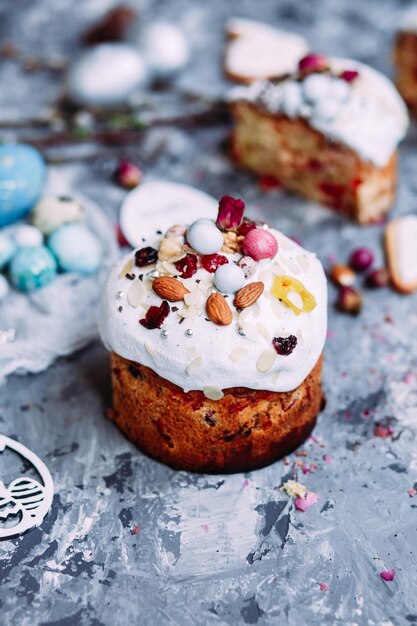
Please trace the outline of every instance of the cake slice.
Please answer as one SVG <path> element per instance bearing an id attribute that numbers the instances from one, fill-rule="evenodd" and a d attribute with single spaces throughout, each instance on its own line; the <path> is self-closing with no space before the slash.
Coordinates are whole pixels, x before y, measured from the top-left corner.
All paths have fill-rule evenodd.
<path id="1" fill-rule="evenodd" d="M 347 217 L 363 224 L 378 220 L 389 210 L 395 198 L 397 146 L 406 133 L 408 117 L 404 103 L 389 79 L 367 66 L 351 60 L 335 58 L 328 59 L 316 53 L 300 59 L 298 71 L 289 76 L 271 81 L 259 81 L 247 87 L 235 87 L 230 94 L 231 109 L 235 124 L 232 140 L 232 152 L 236 161 L 259 175 L 272 177 L 284 188 L 298 193 L 333 208 Z"/>

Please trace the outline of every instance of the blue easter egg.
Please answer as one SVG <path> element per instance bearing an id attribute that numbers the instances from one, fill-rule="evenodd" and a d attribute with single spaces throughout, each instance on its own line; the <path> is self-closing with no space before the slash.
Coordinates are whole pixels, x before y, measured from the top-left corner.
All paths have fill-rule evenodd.
<path id="1" fill-rule="evenodd" d="M 12 223 L 25 216 L 41 194 L 46 170 L 44 161 L 40 153 L 29 145 L 21 144 L 0 145 L 0 227 Z"/>
<path id="2" fill-rule="evenodd" d="M 31 291 L 49 284 L 55 278 L 57 271 L 57 264 L 55 259 L 49 250 L 44 246 L 38 246 L 34 247 L 27 247 L 19 249 L 12 259 L 9 271 L 11 280 L 14 286 L 23 291 Z"/>
<path id="3" fill-rule="evenodd" d="M 13 256 L 17 248 L 17 246 L 13 238 L 8 234 L 0 232 L 0 270 L 6 266 L 9 262 Z"/>
<path id="4" fill-rule="evenodd" d="M 68 224 L 59 228 L 53 232 L 48 241 L 48 246 L 57 259 L 60 267 L 63 271 L 71 271 L 86 275 L 94 273 L 99 268 L 102 253 L 101 244 L 97 239 L 85 226 L 78 224 Z"/>

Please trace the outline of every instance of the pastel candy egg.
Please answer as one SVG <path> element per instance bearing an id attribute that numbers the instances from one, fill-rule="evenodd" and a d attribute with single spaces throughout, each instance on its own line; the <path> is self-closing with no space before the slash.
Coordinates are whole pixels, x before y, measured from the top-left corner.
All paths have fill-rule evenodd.
<path id="1" fill-rule="evenodd" d="M 0 270 L 7 265 L 13 256 L 16 250 L 16 244 L 13 238 L 8 234 L 0 232 Z"/>
<path id="2" fill-rule="evenodd" d="M 24 247 L 34 247 L 41 246 L 43 242 L 43 237 L 42 233 L 39 229 L 34 226 L 24 224 L 17 227 L 13 232 L 13 236 L 16 243 L 19 248 Z"/>
<path id="3" fill-rule="evenodd" d="M 86 275 L 94 273 L 99 268 L 102 252 L 101 244 L 93 234 L 85 227 L 79 224 L 69 224 L 64 226 L 53 232 L 48 241 L 48 246 L 57 259 L 60 267 L 63 271 L 71 271 Z"/>
<path id="4" fill-rule="evenodd" d="M 67 78 L 67 89 L 72 100 L 87 106 L 111 107 L 126 103 L 133 94 L 135 90 L 144 85 L 147 79 L 147 69 L 144 61 L 139 51 L 132 46 L 120 43 L 108 43 L 95 46 L 81 55 L 70 68 Z"/>
<path id="5" fill-rule="evenodd" d="M 78 222 L 83 218 L 83 210 L 78 201 L 66 196 L 52 197 L 44 197 L 39 200 L 32 211 L 31 221 L 41 232 L 47 235 L 64 224 Z"/>
<path id="6" fill-rule="evenodd" d="M 234 293 L 243 287 L 245 277 L 241 268 L 234 263 L 229 263 L 219 267 L 214 274 L 214 286 L 220 291 L 224 293 Z"/>
<path id="7" fill-rule="evenodd" d="M 142 41 L 142 48 L 145 58 L 151 69 L 157 77 L 167 79 L 174 75 L 185 66 L 189 59 L 190 50 L 186 38 L 180 29 L 176 26 L 167 22 L 155 22 L 145 30 Z"/>
<path id="8" fill-rule="evenodd" d="M 283 90 L 282 108 L 285 114 L 290 117 L 294 117 L 298 115 L 299 109 L 303 102 L 303 99 L 300 85 L 294 82 L 290 82 L 285 84 Z"/>
<path id="9" fill-rule="evenodd" d="M 0 227 L 15 222 L 26 215 L 38 198 L 42 190 L 45 176 L 45 165 L 41 154 L 30 146 L 23 144 L 0 145 Z"/>
<path id="10" fill-rule="evenodd" d="M 257 228 L 252 230 L 246 235 L 242 245 L 244 254 L 249 256 L 256 261 L 269 258 L 273 258 L 276 254 L 278 250 L 278 243 L 274 235 L 267 230 L 261 228 Z"/>
<path id="11" fill-rule="evenodd" d="M 213 254 L 219 251 L 223 245 L 224 240 L 222 232 L 217 227 L 213 221 L 204 218 L 196 221 L 187 229 L 187 242 L 196 252 L 202 255 L 206 255 Z"/>
<path id="12" fill-rule="evenodd" d="M 36 247 L 29 247 L 21 248 L 14 256 L 10 265 L 10 277 L 14 286 L 23 291 L 31 291 L 49 284 L 55 277 L 57 270 L 57 264 L 51 252 L 45 246 L 38 246 Z"/>
<path id="13" fill-rule="evenodd" d="M 344 80 L 335 78 L 337 79 L 333 79 L 330 85 L 330 97 L 340 102 L 345 102 L 349 97 L 351 93 L 351 87 L 348 82 Z"/>
<path id="14" fill-rule="evenodd" d="M 302 92 L 305 99 L 310 102 L 314 103 L 326 97 L 329 92 L 331 85 L 331 78 L 324 74 L 311 74 L 305 78 L 302 84 Z"/>
<path id="15" fill-rule="evenodd" d="M 321 122 L 329 122 L 333 120 L 336 116 L 340 109 L 341 105 L 339 101 L 334 99 L 329 98 L 316 103 L 313 113 L 314 118 Z"/>
<path id="16" fill-rule="evenodd" d="M 0 302 L 5 299 L 9 292 L 9 286 L 8 282 L 4 276 L 0 274 Z"/>

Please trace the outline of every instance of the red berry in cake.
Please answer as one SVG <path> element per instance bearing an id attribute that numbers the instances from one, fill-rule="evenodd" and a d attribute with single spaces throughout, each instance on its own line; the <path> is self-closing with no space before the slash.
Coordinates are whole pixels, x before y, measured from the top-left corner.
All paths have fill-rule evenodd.
<path id="1" fill-rule="evenodd" d="M 247 278 L 251 276 L 255 271 L 257 263 L 256 262 L 252 257 L 248 256 L 244 256 L 238 261 L 238 265 L 242 270 L 244 274 L 245 278 Z"/>
<path id="2" fill-rule="evenodd" d="M 382 288 L 387 286 L 390 279 L 388 270 L 385 268 L 381 268 L 372 271 L 366 278 L 365 283 L 366 286 L 372 288 Z"/>
<path id="3" fill-rule="evenodd" d="M 141 170 L 133 163 L 129 161 L 122 161 L 119 165 L 116 171 L 115 176 L 116 181 L 123 187 L 126 189 L 132 189 L 139 185 L 143 178 L 143 174 Z"/>
<path id="4" fill-rule="evenodd" d="M 216 222 L 217 227 L 223 230 L 230 230 L 239 227 L 242 222 L 245 206 L 244 202 L 240 199 L 236 199 L 230 196 L 223 196 L 219 202 L 219 207 L 218 216 Z"/>
<path id="5" fill-rule="evenodd" d="M 342 72 L 341 73 L 339 77 L 349 83 L 352 83 L 355 79 L 359 77 L 359 72 L 355 70 L 346 70 Z"/>
<path id="6" fill-rule="evenodd" d="M 346 286 L 342 286 L 339 291 L 336 303 L 336 308 L 343 312 L 353 315 L 357 315 L 360 313 L 362 306 L 362 296 L 359 291 L 352 287 Z"/>
<path id="7" fill-rule="evenodd" d="M 170 311 L 170 307 L 167 301 L 165 299 L 158 308 L 158 306 L 151 306 L 146 313 L 144 318 L 138 321 L 141 325 L 148 329 L 159 329 L 162 325 L 168 315 Z"/>
<path id="8" fill-rule="evenodd" d="M 156 263 L 158 259 L 158 250 L 149 246 L 136 251 L 135 256 L 135 263 L 137 267 L 144 267 Z"/>
<path id="9" fill-rule="evenodd" d="M 241 236 L 246 236 L 250 230 L 252 230 L 256 228 L 256 224 L 253 222 L 245 220 L 242 223 L 238 229 L 238 235 Z"/>
<path id="10" fill-rule="evenodd" d="M 320 54 L 312 53 L 307 55 L 300 60 L 298 64 L 299 71 L 304 74 L 308 73 L 324 71 L 328 69 L 329 66 L 326 57 Z"/>
<path id="11" fill-rule="evenodd" d="M 189 278 L 193 276 L 197 271 L 197 256 L 193 254 L 187 254 L 186 256 L 175 263 L 175 266 L 178 271 L 181 278 Z"/>
<path id="12" fill-rule="evenodd" d="M 242 246 L 244 254 L 249 256 L 256 261 L 259 261 L 263 259 L 273 258 L 276 254 L 278 250 L 278 243 L 276 239 L 268 230 L 261 228 L 256 228 L 249 231 L 244 240 Z"/>
<path id="13" fill-rule="evenodd" d="M 293 335 L 286 337 L 277 337 L 273 338 L 272 343 L 275 350 L 278 354 L 283 356 L 287 356 L 291 354 L 295 348 L 297 344 L 297 338 Z"/>
<path id="14" fill-rule="evenodd" d="M 360 272 L 364 271 L 369 268 L 372 264 L 374 259 L 372 251 L 367 248 L 359 248 L 353 251 L 349 259 L 349 265 L 356 271 Z"/>
<path id="15" fill-rule="evenodd" d="M 220 266 L 228 263 L 228 259 L 224 255 L 216 254 L 212 254 L 210 255 L 205 255 L 201 257 L 201 264 L 203 268 L 210 273 L 214 273 L 217 269 Z"/>

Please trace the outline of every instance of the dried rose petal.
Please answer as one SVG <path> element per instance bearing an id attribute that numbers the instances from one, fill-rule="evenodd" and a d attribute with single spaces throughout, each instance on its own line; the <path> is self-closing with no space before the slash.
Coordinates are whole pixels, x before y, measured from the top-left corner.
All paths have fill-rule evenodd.
<path id="1" fill-rule="evenodd" d="M 158 250 L 157 250 L 149 246 L 136 251 L 135 256 L 135 263 L 137 267 L 144 267 L 156 263 L 158 259 Z"/>
<path id="2" fill-rule="evenodd" d="M 305 511 L 317 502 L 320 498 L 318 494 L 314 492 L 310 491 L 303 497 L 297 497 L 295 500 L 295 508 L 301 511 Z"/>
<path id="3" fill-rule="evenodd" d="M 161 328 L 164 321 L 168 315 L 170 311 L 170 307 L 167 301 L 165 299 L 158 308 L 158 306 L 151 306 L 146 313 L 144 318 L 138 321 L 141 325 L 148 329 L 156 329 Z"/>
<path id="4" fill-rule="evenodd" d="M 236 199 L 230 196 L 223 196 L 219 202 L 219 210 L 216 222 L 217 227 L 223 230 L 229 230 L 237 228 L 241 225 L 245 208 L 244 202 L 240 199 Z"/>
<path id="5" fill-rule="evenodd" d="M 308 73 L 324 71 L 328 69 L 329 66 L 326 57 L 320 54 L 312 53 L 307 55 L 300 60 L 298 64 L 299 71 L 304 74 Z"/>
<path id="6" fill-rule="evenodd" d="M 320 583 L 319 582 L 319 586 L 321 591 L 326 591 L 326 593 L 329 589 L 329 585 L 326 583 L 322 583 L 324 582 Z"/>
<path id="7" fill-rule="evenodd" d="M 244 220 L 240 226 L 238 230 L 238 235 L 242 236 L 246 236 L 249 231 L 252 230 L 256 228 L 256 224 L 255 223 L 250 221 Z"/>
<path id="8" fill-rule="evenodd" d="M 119 165 L 116 171 L 115 176 L 116 181 L 118 184 L 126 189 L 132 189 L 139 185 L 143 178 L 143 174 L 141 170 L 133 163 L 129 161 L 122 161 Z"/>
<path id="9" fill-rule="evenodd" d="M 272 343 L 275 350 L 278 354 L 283 356 L 287 356 L 291 354 L 295 348 L 297 344 L 297 338 L 293 335 L 286 337 L 277 337 L 273 338 Z"/>
<path id="10" fill-rule="evenodd" d="M 197 256 L 193 254 L 187 254 L 186 256 L 175 263 L 175 267 L 179 272 L 181 278 L 189 278 L 193 276 L 197 271 Z"/>
<path id="11" fill-rule="evenodd" d="M 339 78 L 343 80 L 344 80 L 349 83 L 353 82 L 355 79 L 359 77 L 359 72 L 355 70 L 346 70 L 340 73 Z"/>
<path id="12" fill-rule="evenodd" d="M 205 255 L 201 257 L 201 265 L 210 273 L 215 273 L 219 266 L 224 265 L 228 263 L 228 258 L 222 255 L 216 253 L 209 255 Z"/>
<path id="13" fill-rule="evenodd" d="M 395 577 L 395 571 L 394 569 L 390 569 L 390 570 L 381 571 L 380 573 L 380 577 L 385 581 L 393 581 Z"/>

